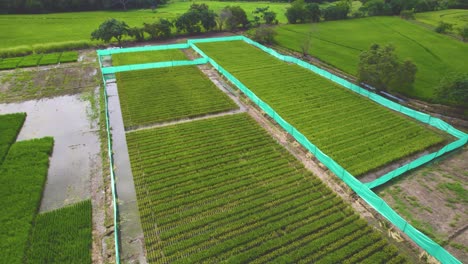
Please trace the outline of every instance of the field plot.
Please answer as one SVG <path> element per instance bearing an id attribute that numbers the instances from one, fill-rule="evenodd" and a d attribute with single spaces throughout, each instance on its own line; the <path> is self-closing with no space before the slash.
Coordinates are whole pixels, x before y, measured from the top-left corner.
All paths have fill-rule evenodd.
<path id="1" fill-rule="evenodd" d="M 148 51 L 138 52 L 120 53 L 112 55 L 112 65 L 115 66 L 133 64 L 139 64 L 155 62 L 161 62 L 179 60 L 189 60 L 182 51 L 178 49 L 168 49 L 170 50 Z"/>
<path id="2" fill-rule="evenodd" d="M 0 164 L 1 164 L 8 151 L 10 147 L 15 141 L 22 127 L 26 117 L 26 113 L 14 113 L 16 114 L 0 115 Z"/>
<path id="3" fill-rule="evenodd" d="M 26 254 L 26 263 L 69 263 L 84 264 L 91 263 L 92 224 L 91 213 L 92 215 L 91 201 L 87 200 L 76 204 L 38 215 L 34 223 L 29 247 Z"/>
<path id="4" fill-rule="evenodd" d="M 225 94 L 218 89 L 196 66 L 182 66 L 174 67 L 116 73 L 120 101 L 125 128 L 129 128 L 185 118 L 200 116 L 212 113 L 217 113 L 237 109 L 237 105 Z"/>
<path id="5" fill-rule="evenodd" d="M 408 261 L 376 231 L 363 220 L 347 205 L 282 147 L 276 143 L 247 114 L 238 114 L 159 128 L 126 133 L 147 251 L 147 258 L 150 263 L 182 263 L 219 262 L 226 261 L 232 263 L 301 263 L 305 262 L 324 263 L 354 263 L 358 262 L 379 263 L 403 263 Z"/>
<path id="6" fill-rule="evenodd" d="M 205 43 L 196 44 L 206 53 L 278 112 L 283 118 L 300 131 L 313 143 L 342 166 L 355 176 L 359 176 L 401 158 L 425 149 L 430 146 L 443 142 L 444 138 L 435 132 L 417 123 L 339 86 L 301 67 L 283 62 L 242 41 L 231 41 L 227 42 Z"/>
<path id="7" fill-rule="evenodd" d="M 3 211 L 0 215 L 0 250 L 3 263 L 23 263 L 22 260 L 28 240 L 32 222 L 39 208 L 44 184 L 46 180 L 49 161 L 49 156 L 52 152 L 53 142 L 53 138 L 45 138 L 19 142 L 12 145 L 4 161 L 0 166 L 0 194 L 2 198 L 0 201 L 0 207 Z"/>
<path id="8" fill-rule="evenodd" d="M 457 30 L 465 25 L 468 21 L 468 10 L 458 9 L 450 9 L 446 10 L 443 10 L 430 12 L 426 12 L 416 13 L 415 16 L 417 20 L 435 27 L 441 21 L 455 25 L 454 26 L 454 34 L 458 34 Z"/>
<path id="9" fill-rule="evenodd" d="M 44 54 L 38 54 L 30 55 L 22 57 L 16 57 L 10 58 L 0 59 L 0 70 L 14 69 L 17 68 L 32 67 L 46 65 L 56 64 L 59 62 L 61 63 L 76 62 L 78 58 L 78 51 L 70 51 L 68 52 Z"/>
<path id="10" fill-rule="evenodd" d="M 432 30 L 396 17 L 368 17 L 370 18 L 354 19 L 311 24 L 293 25 L 282 25 L 276 28 L 278 33 L 276 39 L 279 45 L 295 51 L 301 52 L 301 48 L 308 35 L 311 34 L 310 54 L 329 64 L 350 74 L 356 75 L 360 52 L 368 49 L 374 43 L 385 45 L 390 43 L 395 46 L 397 55 L 403 60 L 410 59 L 416 64 L 418 69 L 413 89 L 396 89 L 397 92 L 413 97 L 429 100 L 436 100 L 435 91 L 441 79 L 448 74 L 463 73 L 468 72 L 468 65 L 465 61 L 466 57 L 459 54 L 468 54 L 468 45 L 449 36 L 436 33 Z"/>

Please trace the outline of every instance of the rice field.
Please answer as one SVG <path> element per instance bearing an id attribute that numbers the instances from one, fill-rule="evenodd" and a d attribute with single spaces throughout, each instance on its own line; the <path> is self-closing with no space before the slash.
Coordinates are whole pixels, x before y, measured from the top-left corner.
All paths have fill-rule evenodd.
<path id="1" fill-rule="evenodd" d="M 134 71 L 122 72 L 116 74 L 119 96 L 125 128 L 127 129 L 175 120 L 200 116 L 237 109 L 238 107 L 228 96 L 221 91 L 195 66 L 182 66 L 178 67 L 160 68 L 155 69 Z"/>
<path id="2" fill-rule="evenodd" d="M 41 54 L 35 54 L 22 57 L 4 58 L 0 58 L 0 70 L 5 70 L 19 68 L 40 66 L 49 65 L 60 63 L 76 62 L 78 59 L 78 51 L 68 51 L 66 52 L 57 53 Z"/>
<path id="3" fill-rule="evenodd" d="M 188 60 L 184 53 L 178 49 L 168 49 L 170 50 L 149 51 L 135 52 L 112 54 L 112 62 L 113 66 L 127 65 L 132 64 L 141 64 L 155 62 L 161 62 L 179 60 Z"/>
<path id="4" fill-rule="evenodd" d="M 274 140 L 246 114 L 237 114 L 176 125 L 127 133 L 127 140 L 143 229 L 148 263 L 217 263 L 221 262 L 238 263 L 358 263 L 408 263 L 407 259 L 378 232 L 371 227 L 316 177 Z"/>
<path id="5" fill-rule="evenodd" d="M 197 44 L 204 52 L 233 75 L 268 104 L 275 109 L 278 114 L 304 134 L 309 140 L 351 173 L 358 177 L 389 163 L 418 152 L 444 141 L 444 137 L 432 130 L 413 120 L 407 118 L 341 87 L 301 67 L 283 62 L 242 41 L 203 43 Z"/>
<path id="6" fill-rule="evenodd" d="M 16 114 L 0 115 L 0 164 L 1 164 L 8 151 L 10 147 L 16 140 L 16 138 L 19 133 L 24 122 L 26 117 L 26 113 L 14 113 Z"/>

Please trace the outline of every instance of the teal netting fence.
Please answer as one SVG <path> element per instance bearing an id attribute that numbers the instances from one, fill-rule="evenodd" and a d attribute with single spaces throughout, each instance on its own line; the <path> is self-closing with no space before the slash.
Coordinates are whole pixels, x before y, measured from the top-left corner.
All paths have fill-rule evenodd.
<path id="1" fill-rule="evenodd" d="M 388 204 L 370 189 L 380 185 L 408 171 L 424 164 L 448 152 L 465 145 L 468 141 L 468 135 L 454 128 L 442 120 L 406 107 L 373 93 L 327 71 L 293 57 L 284 55 L 242 36 L 188 40 L 188 44 L 165 45 L 160 46 L 133 48 L 98 51 L 99 58 L 103 56 L 126 52 L 133 52 L 181 48 L 182 49 L 191 47 L 204 58 L 204 63 L 209 62 L 214 68 L 235 85 L 254 103 L 274 120 L 329 169 L 341 179 L 365 201 L 384 217 L 410 237 L 416 243 L 430 254 L 443 263 L 462 263 L 442 247 L 415 228 L 394 211 Z M 231 74 L 223 68 L 196 46 L 196 43 L 209 42 L 232 41 L 244 41 L 283 61 L 293 63 L 310 70 L 319 75 L 391 109 L 399 112 L 444 131 L 459 139 L 447 145 L 436 152 L 426 155 L 415 160 L 406 165 L 384 175 L 371 183 L 363 184 L 347 171 L 313 144 L 300 132 L 281 117 L 274 109 L 264 102 Z M 152 63 L 152 66 L 163 67 L 171 67 L 175 64 L 166 63 Z M 125 68 L 129 70 L 141 69 L 146 63 Z M 118 72 L 114 69 L 104 70 L 110 73 Z M 116 241 L 116 249 L 119 246 Z"/>
<path id="2" fill-rule="evenodd" d="M 119 225 L 119 216 L 117 202 L 117 197 L 115 179 L 114 165 L 112 145 L 111 130 L 109 117 L 108 98 L 106 84 L 106 80 L 103 73 L 102 75 L 104 88 L 106 123 L 107 143 L 108 149 L 109 165 L 111 181 L 112 202 L 113 206 L 113 218 L 114 227 L 115 253 L 116 263 L 120 264 L 120 254 Z M 98 60 L 100 65 L 100 68 L 103 69 L 102 61 L 101 60 L 101 56 L 98 56 Z"/>
<path id="3" fill-rule="evenodd" d="M 364 89 L 324 70 L 293 57 L 283 55 L 273 50 L 242 36 L 236 36 L 234 37 L 226 37 L 211 39 L 197 39 L 188 41 L 192 48 L 196 51 L 203 57 L 207 58 L 212 66 L 236 86 L 254 103 L 274 120 L 303 146 L 336 175 L 341 179 L 364 200 L 378 212 L 411 238 L 411 239 L 430 254 L 443 263 L 462 263 L 441 246 L 415 228 L 399 215 L 380 197 L 370 190 L 369 186 L 362 183 L 332 159 L 325 154 L 313 144 L 300 132 L 281 117 L 274 109 L 264 102 L 237 79 L 197 47 L 196 43 L 208 42 L 241 40 L 255 46 L 281 60 L 299 65 L 366 97 L 382 105 L 411 117 L 442 130 L 458 138 L 458 140 L 447 145 L 437 152 L 422 157 L 381 177 L 369 185 L 377 186 L 386 182 L 410 170 L 422 165 L 447 152 L 460 147 L 467 143 L 468 139 L 468 135 L 454 128 L 447 123 L 439 119 L 403 106 Z"/>
<path id="4" fill-rule="evenodd" d="M 156 62 L 152 63 L 137 64 L 117 66 L 107 67 L 101 68 L 102 74 L 110 74 L 120 72 L 139 70 L 170 67 L 184 66 L 195 65 L 205 64 L 209 61 L 205 58 L 200 58 L 190 61 L 189 60 L 175 61 Z"/>
<path id="5" fill-rule="evenodd" d="M 191 47 L 189 45 L 184 43 L 185 44 L 171 44 L 167 45 L 149 46 L 140 47 L 124 48 L 120 48 L 101 50 L 97 50 L 98 57 L 99 56 L 108 56 L 114 54 L 125 53 L 134 52 L 155 51 L 161 50 L 176 49 L 186 49 Z"/>

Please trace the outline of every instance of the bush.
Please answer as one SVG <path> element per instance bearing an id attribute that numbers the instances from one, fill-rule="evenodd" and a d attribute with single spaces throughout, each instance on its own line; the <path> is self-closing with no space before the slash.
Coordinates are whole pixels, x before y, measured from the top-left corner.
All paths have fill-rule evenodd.
<path id="1" fill-rule="evenodd" d="M 277 33 L 272 26 L 262 25 L 259 26 L 261 27 L 256 28 L 254 32 L 253 38 L 254 40 L 263 44 L 272 44 L 275 42 L 274 38 L 277 34 Z"/>
<path id="2" fill-rule="evenodd" d="M 447 33 L 453 30 L 453 24 L 448 23 L 441 21 L 440 21 L 438 25 L 434 30 L 435 30 L 435 32 L 443 34 L 443 33 Z"/>
<path id="3" fill-rule="evenodd" d="M 402 10 L 400 13 L 400 17 L 403 19 L 410 20 L 414 20 L 415 18 L 414 14 L 414 10 Z"/>
<path id="4" fill-rule="evenodd" d="M 323 16 L 326 21 L 347 19 L 347 16 L 348 12 L 350 11 L 350 7 L 347 5 L 343 3 L 338 3 L 340 4 L 333 5 L 328 7 L 322 11 Z"/>
<path id="5" fill-rule="evenodd" d="M 458 29 L 460 36 L 462 37 L 463 41 L 467 41 L 468 39 L 468 24 L 465 24 L 464 26 Z"/>

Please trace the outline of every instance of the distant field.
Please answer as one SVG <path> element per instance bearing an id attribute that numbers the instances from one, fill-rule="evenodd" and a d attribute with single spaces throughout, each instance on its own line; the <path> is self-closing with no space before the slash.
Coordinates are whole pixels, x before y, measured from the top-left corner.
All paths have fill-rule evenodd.
<path id="1" fill-rule="evenodd" d="M 385 263 L 408 263 L 407 259 L 377 231 L 360 218 L 347 203 L 335 195 L 332 191 L 273 139 L 246 114 L 238 114 L 159 128 L 127 133 L 127 139 L 144 236 L 148 263 Z"/>
<path id="2" fill-rule="evenodd" d="M 468 23 L 468 10 L 458 9 L 448 9 L 450 10 L 445 10 L 430 12 L 416 13 L 415 16 L 418 21 L 434 26 L 437 26 L 440 21 L 446 22 L 454 25 L 455 30 L 454 31 L 455 34 L 459 34 L 456 29 L 462 27 Z"/>
<path id="3" fill-rule="evenodd" d="M 221 91 L 195 66 L 182 66 L 178 67 L 173 67 L 116 73 L 117 79 L 119 96 L 125 128 L 129 128 L 185 118 L 198 116 L 213 113 L 217 113 L 229 110 L 236 109 L 237 105 L 225 94 Z"/>
<path id="4" fill-rule="evenodd" d="M 112 55 L 112 65 L 114 66 L 134 64 L 141 64 L 155 62 L 161 62 L 177 60 L 188 60 L 184 53 L 177 49 L 168 49 L 170 50 L 150 51 L 138 52 L 120 53 Z"/>
<path id="5" fill-rule="evenodd" d="M 468 45 L 445 35 L 438 34 L 428 29 L 404 20 L 394 17 L 372 17 L 360 19 L 352 19 L 345 21 L 336 21 L 313 24 L 291 25 L 283 25 L 277 28 L 278 35 L 276 38 L 279 45 L 297 51 L 301 51 L 301 47 L 310 31 L 312 36 L 310 47 L 310 54 L 348 73 L 355 75 L 356 73 L 359 55 L 362 51 L 368 49 L 372 43 L 387 44 L 391 43 L 396 47 L 397 53 L 401 59 L 411 58 L 418 67 L 414 89 L 410 90 L 399 90 L 399 92 L 415 97 L 429 100 L 433 99 L 435 89 L 443 76 L 453 72 L 468 72 L 466 57 L 461 54 L 468 54 Z"/>
<path id="6" fill-rule="evenodd" d="M 301 67 L 283 62 L 253 46 L 241 41 L 205 43 L 197 44 L 205 53 L 217 62 L 274 109 L 287 121 L 294 126 L 301 132 L 314 144 L 352 174 L 358 176 L 384 165 L 443 141 L 441 136 L 417 123 L 391 111 Z"/>
<path id="7" fill-rule="evenodd" d="M 190 6 L 193 2 L 191 1 L 180 2 L 172 3 L 166 6 L 158 8 L 154 14 L 149 8 L 144 10 L 116 11 L 107 11 L 64 13 L 60 13 L 40 15 L 0 15 L 0 49 L 22 45 L 28 45 L 44 43 L 86 40 L 90 40 L 90 34 L 94 30 L 105 20 L 112 17 L 126 22 L 131 26 L 141 26 L 143 22 L 149 23 L 157 21 L 160 18 L 174 18 L 187 11 Z M 228 2 L 206 1 L 197 1 L 196 4 L 207 3 L 212 10 L 218 11 L 228 5 L 241 6 L 246 12 L 249 18 L 253 18 L 252 11 L 259 7 L 263 7 L 270 6 L 270 9 L 276 12 L 278 20 L 285 23 L 286 19 L 284 15 L 288 3 L 248 2 Z"/>

